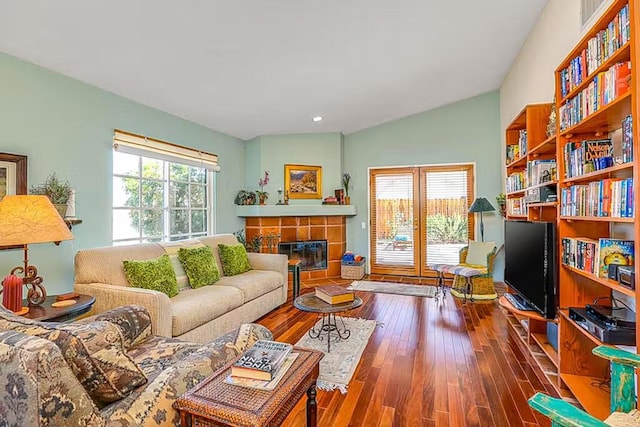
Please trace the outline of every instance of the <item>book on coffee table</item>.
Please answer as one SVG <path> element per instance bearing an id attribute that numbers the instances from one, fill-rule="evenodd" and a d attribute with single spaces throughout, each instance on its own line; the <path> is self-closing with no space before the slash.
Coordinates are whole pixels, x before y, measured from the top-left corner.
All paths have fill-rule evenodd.
<path id="1" fill-rule="evenodd" d="M 284 376 L 298 356 L 298 353 L 290 353 L 286 358 L 280 369 L 276 373 L 272 380 L 269 381 L 240 377 L 229 375 L 224 379 L 226 383 L 243 387 L 269 391 L 274 390 L 277 385 Z"/>
<path id="2" fill-rule="evenodd" d="M 334 285 L 326 285 L 328 286 L 315 287 L 315 296 L 330 304 L 337 304 L 354 301 L 355 295 L 353 291 L 348 290 L 340 286 Z"/>
<path id="3" fill-rule="evenodd" d="M 231 367 L 231 376 L 255 379 L 266 381 L 271 381 L 284 362 L 286 358 L 290 353 L 293 347 L 291 344 L 281 342 L 264 340 L 257 340 L 254 345 L 245 351 L 240 357 Z"/>

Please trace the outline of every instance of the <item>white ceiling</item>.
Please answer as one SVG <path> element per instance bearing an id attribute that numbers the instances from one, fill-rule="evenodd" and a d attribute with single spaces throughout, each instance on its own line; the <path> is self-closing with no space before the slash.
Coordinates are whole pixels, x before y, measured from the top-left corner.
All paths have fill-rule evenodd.
<path id="1" fill-rule="evenodd" d="M 243 139 L 279 133 L 351 132 L 497 89 L 548 0 L 326 0 L 313 2 L 306 0 L 56 0 L 0 0 L 0 51 L 34 63 L 130 99 Z M 312 123 L 311 116 L 324 115 L 325 121 Z"/>

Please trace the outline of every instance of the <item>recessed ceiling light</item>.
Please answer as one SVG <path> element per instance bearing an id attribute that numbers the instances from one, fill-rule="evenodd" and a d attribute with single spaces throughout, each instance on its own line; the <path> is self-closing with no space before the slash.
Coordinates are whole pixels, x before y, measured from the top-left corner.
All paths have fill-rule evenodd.
<path id="1" fill-rule="evenodd" d="M 312 118 L 312 121 L 315 122 L 319 122 L 323 120 L 323 116 L 316 116 Z"/>

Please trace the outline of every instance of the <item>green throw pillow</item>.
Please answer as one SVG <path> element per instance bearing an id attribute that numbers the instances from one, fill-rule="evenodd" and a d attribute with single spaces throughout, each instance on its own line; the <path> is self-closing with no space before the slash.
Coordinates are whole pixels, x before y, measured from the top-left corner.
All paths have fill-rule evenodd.
<path id="1" fill-rule="evenodd" d="M 244 246 L 242 244 L 230 245 L 219 244 L 218 247 L 220 258 L 225 276 L 232 276 L 251 270 L 251 266 L 249 263 L 248 256 Z"/>
<path id="2" fill-rule="evenodd" d="M 178 287 L 175 273 L 168 255 L 165 254 L 156 259 L 140 261 L 134 260 L 135 261 L 124 260 L 123 263 L 125 273 L 129 284 L 133 287 L 155 290 L 162 292 L 172 297 L 178 294 Z"/>
<path id="3" fill-rule="evenodd" d="M 213 251 L 209 246 L 194 248 L 180 248 L 178 251 L 178 257 L 189 279 L 190 287 L 197 288 L 204 286 L 213 284 L 220 279 L 220 274 L 214 258 Z"/>

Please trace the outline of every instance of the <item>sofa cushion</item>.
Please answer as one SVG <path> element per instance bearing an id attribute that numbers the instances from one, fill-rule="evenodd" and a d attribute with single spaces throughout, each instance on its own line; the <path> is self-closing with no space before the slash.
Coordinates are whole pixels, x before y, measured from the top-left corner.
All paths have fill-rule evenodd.
<path id="1" fill-rule="evenodd" d="M 190 248 L 205 247 L 206 245 L 202 242 L 196 239 L 189 239 L 181 241 L 161 242 L 158 243 L 169 257 L 176 275 L 179 291 L 190 288 L 189 279 L 178 257 L 178 252 L 180 248 Z"/>
<path id="2" fill-rule="evenodd" d="M 282 274 L 274 271 L 260 270 L 252 270 L 236 276 L 222 277 L 216 286 L 228 286 L 238 289 L 243 293 L 245 303 L 261 296 L 269 292 L 282 286 L 283 279 Z"/>
<path id="3" fill-rule="evenodd" d="M 125 349 L 130 348 L 151 335 L 152 327 L 152 322 L 151 317 L 147 309 L 138 305 L 125 305 L 99 314 L 93 317 L 93 321 L 107 321 L 119 327 L 123 337 L 123 342 Z M 78 321 L 84 323 L 89 319 L 82 319 Z"/>
<path id="4" fill-rule="evenodd" d="M 207 246 L 197 248 L 180 248 L 178 251 L 178 257 L 189 279 L 190 287 L 197 288 L 213 284 L 220 279 L 220 273 L 215 262 L 212 249 Z"/>
<path id="5" fill-rule="evenodd" d="M 141 288 L 159 291 L 164 293 L 170 297 L 170 298 L 178 294 L 178 287 L 175 273 L 168 255 L 164 254 L 158 258 L 150 260 L 124 260 L 123 264 L 126 276 L 131 286 Z"/>
<path id="6" fill-rule="evenodd" d="M 88 393 L 98 405 L 102 405 L 119 400 L 127 395 L 136 388 L 146 383 L 146 378 L 141 370 L 127 355 L 124 350 L 123 339 L 119 327 L 107 321 L 99 321 L 83 324 L 60 324 L 34 321 L 16 316 L 1 308 L 0 313 L 0 329 L 12 330 L 29 335 L 47 339 L 57 345 L 70 368 Z"/>
<path id="7" fill-rule="evenodd" d="M 220 259 L 219 248 L 219 244 L 231 245 L 235 245 L 239 243 L 236 237 L 232 234 L 225 233 L 227 234 L 220 234 L 209 236 L 204 236 L 199 238 L 200 241 L 210 247 L 211 247 L 214 254 L 219 271 L 223 274 L 223 269 L 222 264 Z"/>
<path id="8" fill-rule="evenodd" d="M 241 244 L 231 245 L 219 244 L 219 253 L 225 276 L 232 276 L 243 273 L 251 269 L 245 247 Z"/>
<path id="9" fill-rule="evenodd" d="M 196 289 L 188 289 L 182 292 L 171 300 L 172 314 L 172 336 L 178 336 L 190 331 L 240 306 L 245 302 L 243 293 L 238 289 L 226 286 L 219 286 L 207 286 Z"/>

